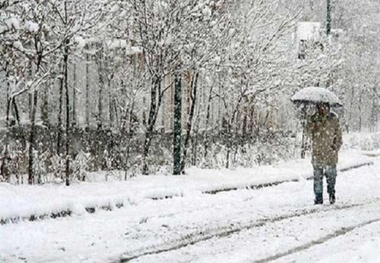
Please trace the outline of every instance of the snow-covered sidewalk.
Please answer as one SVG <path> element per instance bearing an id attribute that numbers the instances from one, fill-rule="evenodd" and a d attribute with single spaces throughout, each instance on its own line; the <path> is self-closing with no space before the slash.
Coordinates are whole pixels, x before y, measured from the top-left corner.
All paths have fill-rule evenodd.
<path id="1" fill-rule="evenodd" d="M 167 176 L 161 175 L 136 177 L 126 181 L 98 182 L 75 184 L 69 187 L 61 185 L 49 185 L 37 186 L 0 184 L 0 220 L 4 223 L 10 220 L 27 219 L 48 216 L 58 216 L 64 214 L 81 214 L 103 208 L 112 209 L 122 206 L 139 203 L 143 199 L 157 199 L 176 196 L 182 196 L 205 193 L 211 193 L 231 189 L 254 188 L 283 182 L 304 180 L 312 177 L 312 168 L 309 158 L 282 163 L 274 166 L 264 166 L 248 169 L 239 168 L 234 170 L 209 170 L 193 168 L 188 170 L 188 174 L 180 176 Z M 338 167 L 341 171 L 372 163 L 372 158 L 356 152 L 346 152 L 341 155 Z"/>

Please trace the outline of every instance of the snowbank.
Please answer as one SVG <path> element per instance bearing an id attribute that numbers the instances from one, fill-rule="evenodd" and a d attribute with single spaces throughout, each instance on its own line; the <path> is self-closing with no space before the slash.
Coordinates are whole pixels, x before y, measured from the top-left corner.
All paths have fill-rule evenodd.
<path id="1" fill-rule="evenodd" d="M 222 170 L 190 168 L 188 174 L 181 176 L 165 176 L 161 175 L 145 177 L 145 176 L 133 178 L 128 181 L 122 181 L 87 183 L 75 184 L 69 187 L 62 185 L 40 185 L 36 186 L 24 185 L 12 185 L 5 183 L 0 183 L 0 219 L 2 223 L 24 219 L 33 219 L 46 216 L 53 217 L 70 214 L 82 214 L 88 212 L 94 212 L 98 209 L 107 209 L 111 210 L 122 206 L 138 204 L 142 199 L 158 199 L 206 193 L 215 193 L 221 191 L 236 189 L 262 187 L 290 181 L 298 181 L 312 178 L 312 167 L 309 159 L 286 162 L 273 166 L 262 166 L 248 169 L 240 168 L 233 170 Z M 340 155 L 339 171 L 344 171 L 348 169 L 371 164 L 371 157 L 355 152 L 346 152 Z"/>

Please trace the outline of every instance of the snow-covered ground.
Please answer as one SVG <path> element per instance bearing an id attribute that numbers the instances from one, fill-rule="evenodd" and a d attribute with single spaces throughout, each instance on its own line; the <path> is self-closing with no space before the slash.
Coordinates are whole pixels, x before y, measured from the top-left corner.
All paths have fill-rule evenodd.
<path id="1" fill-rule="evenodd" d="M 0 185 L 0 217 L 48 213 L 55 210 L 71 208 L 73 212 L 70 216 L 33 221 L 22 221 L 0 225 L 0 262 L 116 262 L 120 261 L 143 262 L 317 262 L 380 262 L 380 176 L 380 158 L 350 153 L 341 155 L 340 169 L 373 160 L 374 165 L 339 173 L 337 180 L 337 203 L 333 205 L 314 206 L 312 181 L 303 180 L 311 175 L 309 160 L 300 160 L 275 166 L 232 170 L 190 170 L 188 175 L 179 177 L 163 176 L 139 177 L 127 182 L 88 183 L 67 187 L 50 185 L 39 187 Z M 285 180 L 295 180 L 299 180 L 256 190 L 247 189 L 209 194 L 201 192 L 233 187 L 241 187 Z M 100 205 L 125 200 L 122 208 L 110 211 L 100 210 L 95 213 L 86 213 L 83 208 L 87 205 Z M 169 196 L 175 194 L 173 198 L 155 200 L 151 197 Z"/>
<path id="2" fill-rule="evenodd" d="M 62 185 L 39 185 L 35 186 L 25 185 L 12 185 L 5 183 L 0 183 L 0 220 L 23 218 L 56 214 L 66 211 L 79 215 L 86 213 L 85 208 L 103 208 L 112 209 L 118 206 L 132 205 L 140 203 L 144 199 L 157 199 L 175 196 L 192 196 L 196 194 L 235 188 L 250 188 L 268 184 L 275 184 L 280 182 L 304 180 L 312 177 L 312 167 L 309 159 L 296 160 L 271 166 L 259 166 L 253 169 L 238 168 L 234 170 L 207 170 L 194 168 L 187 170 L 188 174 L 180 176 L 169 176 L 159 175 L 146 177 L 142 176 L 125 181 L 101 182 L 104 177 L 101 173 L 92 176 L 99 182 L 75 184 L 69 187 Z M 341 170 L 372 162 L 371 158 L 359 152 L 343 152 L 340 157 L 339 168 Z"/>

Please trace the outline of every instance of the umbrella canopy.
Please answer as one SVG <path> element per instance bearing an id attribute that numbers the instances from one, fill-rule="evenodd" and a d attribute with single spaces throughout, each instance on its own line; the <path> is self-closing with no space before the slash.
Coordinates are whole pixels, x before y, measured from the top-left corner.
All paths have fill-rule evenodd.
<path id="1" fill-rule="evenodd" d="M 291 100 L 295 103 L 308 103 L 312 104 L 321 103 L 327 103 L 331 106 L 343 106 L 343 104 L 340 100 L 334 93 L 329 90 L 325 88 L 319 87 L 308 87 L 303 89 L 302 89 L 292 96 Z"/>

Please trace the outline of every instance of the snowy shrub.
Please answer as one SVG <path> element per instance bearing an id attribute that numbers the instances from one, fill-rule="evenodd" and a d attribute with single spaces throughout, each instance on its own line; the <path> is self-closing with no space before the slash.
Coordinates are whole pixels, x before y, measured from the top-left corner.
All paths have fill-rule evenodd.
<path id="1" fill-rule="evenodd" d="M 165 175 L 165 176 L 173 174 L 172 173 L 172 167 L 168 166 L 163 166 L 159 167 L 159 168 L 156 173 L 158 175 Z"/>
<path id="2" fill-rule="evenodd" d="M 89 169 L 89 164 L 91 160 L 91 156 L 90 153 L 85 153 L 84 151 L 80 151 L 72 163 L 72 172 L 73 170 L 72 177 L 72 181 L 77 180 L 81 181 L 85 181 L 86 179 L 87 172 Z"/>
<path id="3" fill-rule="evenodd" d="M 55 154 L 51 157 L 50 171 L 52 176 L 51 181 L 58 182 L 63 182 L 63 175 L 65 168 L 65 159 L 63 156 Z"/>
<path id="4" fill-rule="evenodd" d="M 347 150 L 348 149 L 362 150 L 367 151 L 371 151 L 376 150 L 380 148 L 380 138 L 379 133 L 356 133 L 352 134 L 344 135 L 343 140 L 343 149 Z"/>
<path id="5" fill-rule="evenodd" d="M 300 144 L 294 136 L 279 134 L 269 134 L 264 133 L 254 138 L 243 140 L 235 138 L 229 151 L 229 168 L 240 167 L 250 167 L 258 165 L 268 165 L 285 160 L 299 158 L 300 154 Z M 207 158 L 204 158 L 204 145 L 200 144 L 196 146 L 197 156 L 197 165 L 203 168 L 225 168 L 227 163 L 227 156 L 228 148 L 224 143 L 215 140 L 209 147 Z"/>
<path id="6" fill-rule="evenodd" d="M 203 169 L 219 168 L 223 168 L 227 165 L 226 164 L 227 149 L 225 145 L 216 142 L 211 144 L 208 150 L 208 153 L 207 158 L 204 158 L 204 149 L 203 145 L 199 145 L 199 155 L 201 155 L 200 160 L 200 167 L 205 168 Z"/>
<path id="7" fill-rule="evenodd" d="M 21 168 L 23 164 L 23 160 L 25 157 L 25 152 L 21 151 L 11 151 L 10 154 L 9 168 L 10 176 L 12 177 L 11 181 L 15 183 L 22 184 L 23 182 L 23 176 L 21 173 Z"/>
<path id="8" fill-rule="evenodd" d="M 37 183 L 40 184 L 48 181 L 46 175 L 47 177 L 47 172 L 46 161 L 48 154 L 48 152 L 45 152 L 41 154 L 37 151 L 33 151 L 34 156 L 33 169 L 35 176 L 36 179 L 37 177 Z"/>
<path id="9" fill-rule="evenodd" d="M 106 172 L 105 179 L 107 181 L 108 181 L 108 177 L 113 176 L 114 176 L 114 173 L 112 171 L 112 166 L 113 160 L 112 155 L 111 157 L 109 153 L 106 149 L 103 154 L 103 160 L 104 164 L 103 166 Z"/>
<path id="10" fill-rule="evenodd" d="M 147 160 L 149 164 L 149 169 L 151 174 L 155 174 L 159 172 L 161 168 L 161 167 L 170 166 L 172 165 L 172 148 L 165 145 L 160 144 L 152 150 L 152 153 L 148 156 Z M 136 163 L 132 166 L 135 166 L 135 171 L 138 174 L 142 173 L 142 166 L 143 162 L 141 157 L 141 162 L 134 161 Z M 139 166 L 137 168 L 136 165 L 137 165 Z"/>

